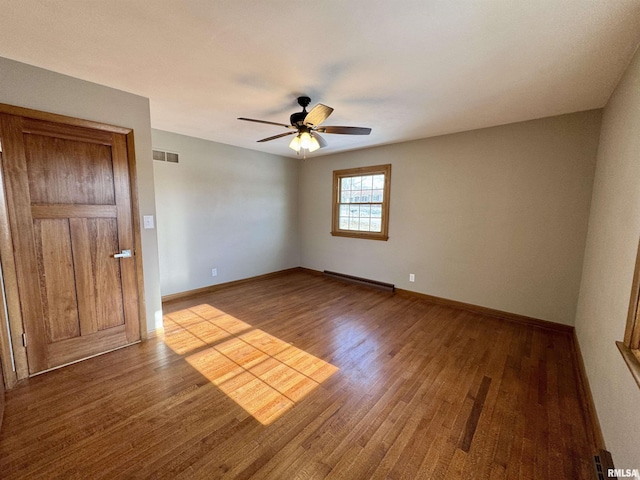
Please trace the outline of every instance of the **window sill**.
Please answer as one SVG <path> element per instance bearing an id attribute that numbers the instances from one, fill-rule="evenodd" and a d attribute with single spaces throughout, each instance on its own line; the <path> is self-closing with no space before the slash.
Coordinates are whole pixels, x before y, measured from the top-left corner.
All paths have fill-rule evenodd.
<path id="1" fill-rule="evenodd" d="M 338 236 L 365 239 L 386 241 L 390 238 L 386 235 L 382 234 L 367 234 L 358 232 L 338 231 L 331 231 L 331 236 Z"/>
<path id="2" fill-rule="evenodd" d="M 638 358 L 639 353 L 636 350 L 635 352 L 628 347 L 622 342 L 616 342 L 616 344 L 621 353 L 623 358 L 635 380 L 640 388 L 640 361 Z"/>

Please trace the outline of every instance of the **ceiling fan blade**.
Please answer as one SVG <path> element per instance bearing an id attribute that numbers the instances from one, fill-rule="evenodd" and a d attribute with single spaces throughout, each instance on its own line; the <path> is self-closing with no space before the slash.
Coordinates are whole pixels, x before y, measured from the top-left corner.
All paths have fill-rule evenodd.
<path id="1" fill-rule="evenodd" d="M 327 145 L 327 143 L 318 133 L 314 132 L 310 132 L 311 136 L 317 140 L 320 146 L 320 148 L 326 147 Z"/>
<path id="2" fill-rule="evenodd" d="M 327 126 L 318 128 L 317 131 L 322 133 L 337 134 L 360 135 L 369 135 L 371 131 L 371 128 L 361 127 L 337 126 Z"/>
<path id="3" fill-rule="evenodd" d="M 291 132 L 287 132 L 273 136 L 262 139 L 257 141 L 258 142 L 265 142 L 280 138 L 286 136 L 297 133 L 297 131 L 289 131 Z"/>
<path id="4" fill-rule="evenodd" d="M 333 111 L 333 108 L 327 106 L 322 104 L 316 104 L 307 114 L 304 120 L 304 124 L 308 126 L 315 127 L 319 125 L 326 120 Z"/>
<path id="5" fill-rule="evenodd" d="M 296 128 L 294 127 L 286 124 L 268 121 L 254 119 L 239 117 L 238 120 L 248 121 L 252 122 L 259 123 L 274 125 L 281 126 L 290 129 Z"/>

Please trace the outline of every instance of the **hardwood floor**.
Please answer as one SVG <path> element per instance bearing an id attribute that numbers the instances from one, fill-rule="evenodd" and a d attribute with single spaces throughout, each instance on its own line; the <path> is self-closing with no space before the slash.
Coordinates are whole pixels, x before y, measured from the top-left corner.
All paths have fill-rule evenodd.
<path id="1" fill-rule="evenodd" d="M 0 436 L 0 477 L 8 479 L 43 478 L 113 478 L 398 479 L 467 479 L 472 478 L 591 479 L 593 452 L 578 392 L 570 334 L 523 325 L 351 285 L 303 272 L 297 272 L 230 287 L 214 293 L 165 306 L 165 336 L 29 379 L 7 395 L 5 417 Z"/>

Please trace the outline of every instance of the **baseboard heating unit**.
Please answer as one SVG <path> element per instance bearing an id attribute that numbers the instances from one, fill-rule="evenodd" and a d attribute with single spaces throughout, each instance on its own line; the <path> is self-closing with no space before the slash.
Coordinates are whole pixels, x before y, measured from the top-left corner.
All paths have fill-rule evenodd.
<path id="1" fill-rule="evenodd" d="M 374 280 L 368 279 L 363 278 L 345 274 L 324 270 L 324 275 L 329 277 L 349 283 L 365 286 L 389 292 L 393 293 L 395 290 L 395 286 L 391 284 Z"/>

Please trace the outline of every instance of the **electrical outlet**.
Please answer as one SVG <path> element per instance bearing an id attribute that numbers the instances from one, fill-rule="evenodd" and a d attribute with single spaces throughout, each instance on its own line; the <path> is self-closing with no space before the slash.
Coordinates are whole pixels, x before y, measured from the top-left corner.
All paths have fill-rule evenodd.
<path id="1" fill-rule="evenodd" d="M 218 275 L 217 268 L 212 268 L 211 273 L 212 277 L 216 277 Z"/>
<path id="2" fill-rule="evenodd" d="M 411 282 L 415 282 L 415 274 L 411 273 L 410 275 L 409 273 L 409 281 Z"/>

